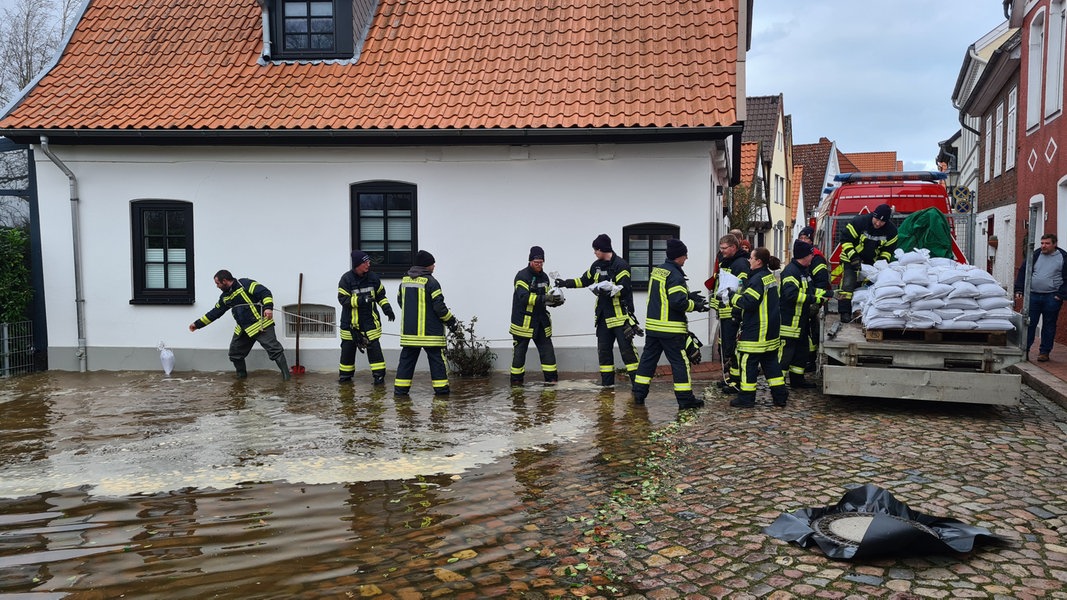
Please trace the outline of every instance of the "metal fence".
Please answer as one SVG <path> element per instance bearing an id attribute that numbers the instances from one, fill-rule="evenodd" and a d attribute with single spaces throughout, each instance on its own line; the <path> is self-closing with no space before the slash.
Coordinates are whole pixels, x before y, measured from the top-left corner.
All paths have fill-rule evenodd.
<path id="1" fill-rule="evenodd" d="M 0 323 L 0 377 L 6 377 L 34 372 L 34 362 L 33 332 L 31 320 L 13 323 Z"/>

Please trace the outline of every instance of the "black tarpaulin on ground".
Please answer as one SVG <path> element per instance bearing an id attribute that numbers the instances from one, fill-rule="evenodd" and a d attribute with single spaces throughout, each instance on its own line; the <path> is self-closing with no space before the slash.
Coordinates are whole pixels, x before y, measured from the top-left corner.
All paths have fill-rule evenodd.
<path id="1" fill-rule="evenodd" d="M 802 509 L 781 515 L 763 531 L 772 537 L 807 547 L 816 545 L 828 556 L 835 559 L 856 560 L 892 555 L 907 556 L 971 551 L 978 541 L 994 542 L 1002 540 L 984 528 L 968 525 L 954 519 L 930 516 L 911 509 L 905 504 L 895 499 L 890 492 L 872 484 L 867 484 L 849 490 L 836 505 Z"/>

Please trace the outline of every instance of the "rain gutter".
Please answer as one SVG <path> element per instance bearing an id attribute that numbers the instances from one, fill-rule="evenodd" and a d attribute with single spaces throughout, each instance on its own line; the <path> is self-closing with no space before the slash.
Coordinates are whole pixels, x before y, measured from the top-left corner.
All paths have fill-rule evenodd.
<path id="1" fill-rule="evenodd" d="M 80 220 L 80 205 L 76 175 L 50 150 L 48 136 L 41 136 L 40 142 L 43 153 L 68 177 L 70 190 L 71 218 L 73 250 L 74 274 L 78 345 L 75 355 L 78 359 L 80 372 L 87 372 L 87 348 L 81 261 Z"/>

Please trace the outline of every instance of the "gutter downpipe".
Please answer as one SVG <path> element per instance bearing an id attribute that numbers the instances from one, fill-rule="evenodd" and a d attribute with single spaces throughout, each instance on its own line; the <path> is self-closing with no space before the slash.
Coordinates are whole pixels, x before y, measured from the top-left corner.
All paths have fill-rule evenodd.
<path id="1" fill-rule="evenodd" d="M 79 371 L 84 373 L 87 369 L 87 347 L 82 278 L 81 258 L 79 194 L 76 176 L 50 149 L 47 136 L 41 136 L 40 140 L 42 151 L 69 179 L 70 193 L 71 217 L 75 284 L 78 345 L 75 355 L 79 362 Z"/>

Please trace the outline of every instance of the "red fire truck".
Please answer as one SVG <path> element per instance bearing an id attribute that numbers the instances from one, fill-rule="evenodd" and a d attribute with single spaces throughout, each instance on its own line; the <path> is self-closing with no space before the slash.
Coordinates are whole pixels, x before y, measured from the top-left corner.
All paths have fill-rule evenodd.
<path id="1" fill-rule="evenodd" d="M 892 222 L 898 226 L 910 214 L 933 206 L 947 215 L 951 215 L 951 205 L 946 186 L 942 182 L 946 177 L 945 173 L 932 171 L 845 173 L 834 177 L 839 184 L 822 204 L 817 218 L 816 231 L 816 245 L 823 249 L 832 248 L 829 258 L 834 286 L 838 283 L 842 233 L 850 220 L 858 214 L 868 213 L 880 204 L 889 204 L 893 209 Z M 968 262 L 954 238 L 952 244 L 955 259 L 962 263 Z"/>

